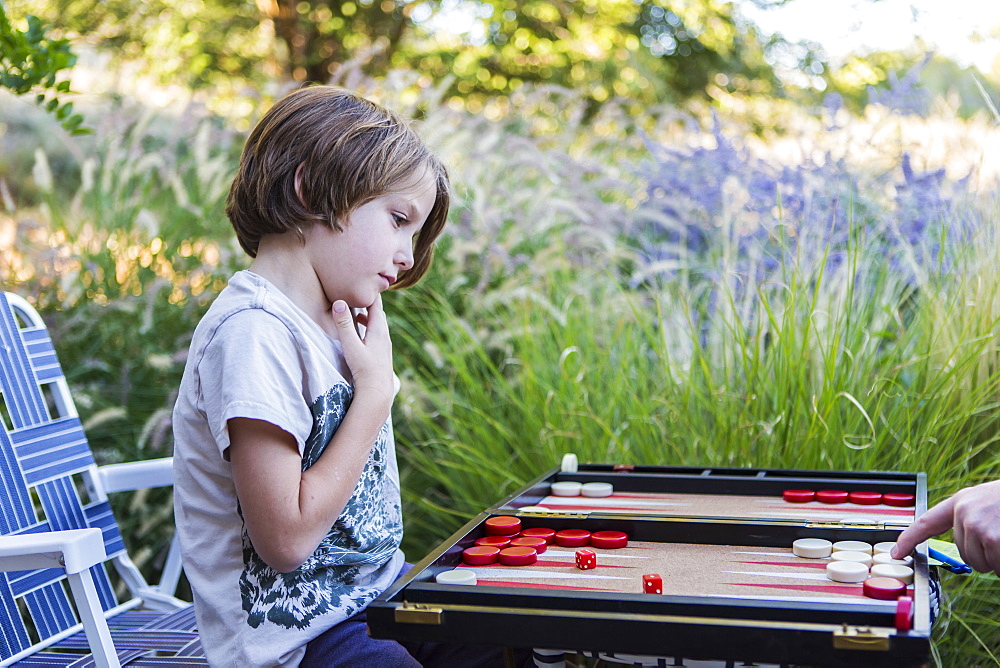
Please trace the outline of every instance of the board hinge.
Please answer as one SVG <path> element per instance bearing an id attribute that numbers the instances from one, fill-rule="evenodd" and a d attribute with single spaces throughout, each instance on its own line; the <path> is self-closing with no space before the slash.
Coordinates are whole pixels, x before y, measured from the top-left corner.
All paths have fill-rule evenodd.
<path id="1" fill-rule="evenodd" d="M 848 626 L 845 622 L 842 627 L 833 633 L 833 649 L 850 650 L 877 651 L 888 651 L 890 647 L 890 630 L 877 628 Z"/>
<path id="2" fill-rule="evenodd" d="M 844 529 L 875 529 L 884 530 L 886 525 L 882 522 L 872 521 L 870 522 L 856 521 L 808 521 L 805 525 L 806 528 L 816 528 L 821 529 L 825 528 Z"/>
<path id="3" fill-rule="evenodd" d="M 401 605 L 394 610 L 394 618 L 397 623 L 421 624 L 426 625 L 440 625 L 442 621 L 443 609 L 439 607 L 423 604 L 403 601 Z"/>
<path id="4" fill-rule="evenodd" d="M 519 517 L 561 518 L 570 519 L 588 519 L 590 512 L 577 512 L 538 510 L 529 510 L 525 511 L 521 510 L 515 514 Z"/>

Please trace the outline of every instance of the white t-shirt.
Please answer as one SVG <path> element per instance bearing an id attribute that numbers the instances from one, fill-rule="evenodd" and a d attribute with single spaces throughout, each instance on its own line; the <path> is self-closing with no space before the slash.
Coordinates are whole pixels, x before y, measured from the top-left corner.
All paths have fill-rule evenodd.
<path id="1" fill-rule="evenodd" d="M 297 571 L 283 574 L 264 564 L 249 541 L 239 508 L 228 458 L 228 419 L 240 417 L 267 420 L 295 437 L 305 470 L 317 460 L 344 417 L 353 395 L 340 345 L 264 278 L 247 271 L 235 274 L 196 328 L 173 414 L 176 523 L 187 576 L 191 584 L 202 643 L 212 666 L 297 666 L 308 641 L 362 609 L 390 585 L 403 563 L 399 480 L 390 421 L 383 426 L 349 502 L 315 552 Z"/>

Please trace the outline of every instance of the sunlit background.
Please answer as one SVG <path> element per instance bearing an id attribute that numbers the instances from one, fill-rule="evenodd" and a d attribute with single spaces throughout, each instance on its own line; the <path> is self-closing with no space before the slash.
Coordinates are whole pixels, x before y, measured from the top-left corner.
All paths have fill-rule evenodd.
<path id="1" fill-rule="evenodd" d="M 405 550 L 414 561 L 470 518 L 574 451 L 583 462 L 926 472 L 932 503 L 970 484 L 1000 478 L 1000 61 L 1000 2 L 961 0 L 269 0 L 1 0 L 0 5 L 16 31 L 27 31 L 29 12 L 42 17 L 49 51 L 67 56 L 66 64 L 19 95 L 0 90 L 0 282 L 34 302 L 49 322 L 89 437 L 101 463 L 170 455 L 170 413 L 192 330 L 228 277 L 248 264 L 224 215 L 224 202 L 246 132 L 279 95 L 310 82 L 346 85 L 410 117 L 450 171 L 455 202 L 431 272 L 416 288 L 387 295 L 396 368 L 403 384 L 394 412 L 406 518 Z M 943 615 L 935 628 L 935 660 L 939 666 L 1000 666 L 1000 584 L 992 577 L 946 577 Z M 170 498 L 152 493 L 115 502 L 136 562 L 155 579 L 172 529 Z M 10 75 L 13 55 L 5 52 L 0 67 Z"/>

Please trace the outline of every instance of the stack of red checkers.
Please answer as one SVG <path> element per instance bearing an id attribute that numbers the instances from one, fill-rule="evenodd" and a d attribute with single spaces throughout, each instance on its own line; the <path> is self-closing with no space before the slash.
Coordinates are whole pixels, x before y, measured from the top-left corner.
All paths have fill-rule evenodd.
<path id="1" fill-rule="evenodd" d="M 895 600 L 906 593 L 906 585 L 901 581 L 894 578 L 884 577 L 872 577 L 864 581 L 863 586 L 863 592 L 865 596 L 875 599 L 882 600 Z"/>
<path id="2" fill-rule="evenodd" d="M 500 548 L 493 546 L 476 546 L 463 550 L 462 559 L 465 564 L 470 565 L 488 565 L 496 562 L 501 551 Z"/>
<path id="3" fill-rule="evenodd" d="M 899 493 L 887 493 L 882 496 L 882 502 L 886 505 L 898 507 L 907 507 L 915 505 L 915 497 L 913 494 Z"/>
<path id="4" fill-rule="evenodd" d="M 817 495 L 813 490 L 795 489 L 788 489 L 783 492 L 782 496 L 784 501 L 794 503 L 805 503 L 813 501 Z"/>
<path id="5" fill-rule="evenodd" d="M 832 504 L 846 503 L 849 498 L 849 492 L 842 490 L 820 490 L 816 492 L 815 499 L 821 503 Z"/>
<path id="6" fill-rule="evenodd" d="M 556 533 L 554 529 L 545 528 L 529 528 L 522 530 L 519 534 L 520 537 L 524 537 L 543 538 L 547 544 L 553 542 Z"/>
<path id="7" fill-rule="evenodd" d="M 556 532 L 554 540 L 557 545 L 564 547 L 580 547 L 587 546 L 590 542 L 591 532 L 584 530 L 572 529 L 569 529 Z"/>
<path id="8" fill-rule="evenodd" d="M 521 526 L 521 521 L 519 518 L 507 516 L 495 516 L 487 519 L 484 523 L 485 532 L 490 535 L 513 536 L 519 533 Z"/>
<path id="9" fill-rule="evenodd" d="M 903 632 L 909 631 L 912 627 L 913 607 L 913 599 L 908 596 L 901 596 L 897 601 L 897 607 L 895 615 L 895 626 L 898 631 Z"/>
<path id="10" fill-rule="evenodd" d="M 509 536 L 485 536 L 479 538 L 474 541 L 474 544 L 478 546 L 490 546 L 502 548 L 510 545 L 512 538 Z"/>
<path id="11" fill-rule="evenodd" d="M 617 531 L 599 531 L 591 534 L 590 539 L 590 545 L 599 548 L 622 548 L 627 546 L 628 540 L 628 535 L 623 532 Z"/>
<path id="12" fill-rule="evenodd" d="M 883 495 L 881 493 L 869 491 L 854 491 L 849 493 L 849 501 L 854 504 L 861 505 L 877 505 L 881 503 Z"/>
<path id="13" fill-rule="evenodd" d="M 545 539 L 541 537 L 523 536 L 523 535 L 510 541 L 510 547 L 531 547 L 539 554 L 543 553 L 547 548 L 547 543 Z"/>
<path id="14" fill-rule="evenodd" d="M 501 564 L 512 566 L 523 566 L 530 565 L 536 562 L 537 558 L 537 553 L 535 549 L 530 547 L 509 547 L 499 551 L 498 559 Z"/>

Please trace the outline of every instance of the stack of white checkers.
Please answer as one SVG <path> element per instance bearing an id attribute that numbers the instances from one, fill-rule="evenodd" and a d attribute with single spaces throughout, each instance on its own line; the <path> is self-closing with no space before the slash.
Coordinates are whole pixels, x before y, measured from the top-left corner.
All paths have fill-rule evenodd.
<path id="1" fill-rule="evenodd" d="M 872 578 L 889 578 L 899 582 L 905 586 L 913 583 L 912 557 L 908 556 L 900 560 L 893 559 L 889 553 L 896 543 L 888 542 L 878 543 L 874 545 L 859 541 L 841 541 L 834 543 L 825 539 L 811 538 L 803 538 L 793 542 L 792 551 L 796 556 L 812 559 L 829 559 L 826 569 L 827 576 L 834 581 L 845 583 L 863 583 Z"/>
<path id="2" fill-rule="evenodd" d="M 552 496 L 568 497 L 581 496 L 595 498 L 612 496 L 614 490 L 612 483 L 598 482 L 583 483 L 571 481 L 552 482 L 550 488 Z"/>

